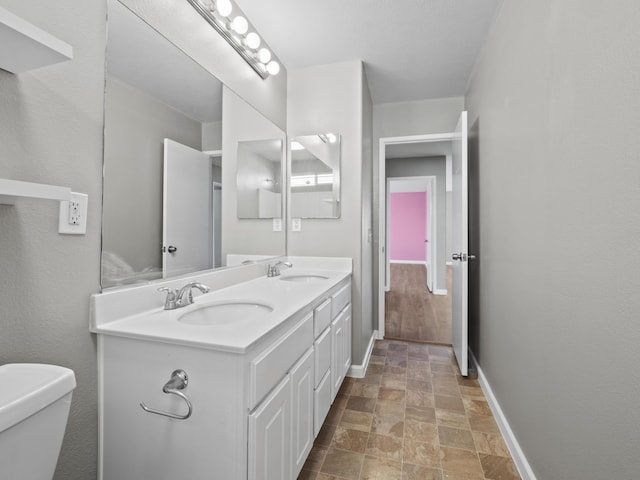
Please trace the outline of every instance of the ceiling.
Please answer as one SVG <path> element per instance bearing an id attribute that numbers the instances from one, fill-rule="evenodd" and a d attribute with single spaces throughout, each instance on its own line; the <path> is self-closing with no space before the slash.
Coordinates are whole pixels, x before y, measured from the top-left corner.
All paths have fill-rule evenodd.
<path id="1" fill-rule="evenodd" d="M 222 83 L 143 21 L 118 1 L 108 0 L 108 27 L 107 70 L 109 74 L 167 104 L 191 118 L 200 122 L 211 122 L 220 121 L 222 117 Z"/>
<path id="2" fill-rule="evenodd" d="M 287 70 L 358 59 L 363 61 L 372 98 L 374 104 L 441 98 L 464 95 L 477 58 L 502 0 L 252 0 L 235 0 L 250 21 L 276 54 Z"/>

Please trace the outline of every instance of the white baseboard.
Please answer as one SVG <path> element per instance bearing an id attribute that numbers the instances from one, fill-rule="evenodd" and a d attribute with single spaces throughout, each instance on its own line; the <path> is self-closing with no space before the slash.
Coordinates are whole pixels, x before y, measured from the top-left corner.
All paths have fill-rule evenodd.
<path id="1" fill-rule="evenodd" d="M 390 260 L 389 263 L 402 264 L 415 264 L 426 265 L 426 262 L 424 261 L 404 260 Z"/>
<path id="2" fill-rule="evenodd" d="M 372 351 L 374 347 L 375 341 L 378 337 L 378 330 L 373 330 L 363 361 L 362 365 L 351 365 L 347 374 L 347 376 L 357 378 L 363 378 L 365 375 Z"/>
<path id="3" fill-rule="evenodd" d="M 518 471 L 523 480 L 536 480 L 536 477 L 517 440 L 484 374 L 473 353 L 469 350 L 473 362 L 476 366 L 478 375 L 478 380 L 492 412 L 500 431 L 504 438 L 506 444 Z"/>
<path id="4" fill-rule="evenodd" d="M 432 293 L 435 295 L 447 295 L 448 293 L 447 289 L 434 289 Z"/>

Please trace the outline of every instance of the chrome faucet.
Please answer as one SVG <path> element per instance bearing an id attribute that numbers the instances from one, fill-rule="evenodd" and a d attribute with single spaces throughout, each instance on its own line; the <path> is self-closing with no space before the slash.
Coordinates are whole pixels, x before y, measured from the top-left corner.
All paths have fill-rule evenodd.
<path id="1" fill-rule="evenodd" d="M 199 282 L 192 282 L 179 289 L 174 289 L 163 287 L 158 288 L 158 291 L 166 291 L 167 295 L 165 301 L 164 310 L 172 310 L 193 304 L 193 298 L 192 289 L 196 288 L 203 293 L 209 292 L 209 287 Z"/>
<path id="2" fill-rule="evenodd" d="M 280 274 L 280 265 L 287 266 L 285 267 L 291 268 L 293 267 L 292 263 L 289 262 L 279 261 L 274 264 L 269 264 L 267 270 L 267 277 L 272 277 L 279 276 Z"/>

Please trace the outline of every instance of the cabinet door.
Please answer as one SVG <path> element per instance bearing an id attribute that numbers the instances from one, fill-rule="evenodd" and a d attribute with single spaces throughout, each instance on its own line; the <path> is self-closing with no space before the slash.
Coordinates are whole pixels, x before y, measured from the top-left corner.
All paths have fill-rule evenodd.
<path id="1" fill-rule="evenodd" d="M 290 376 L 288 375 L 258 407 L 249 417 L 249 453 L 248 476 L 249 480 L 281 480 L 291 478 L 291 400 L 292 396 Z"/>
<path id="2" fill-rule="evenodd" d="M 329 369 L 320 382 L 314 393 L 314 436 L 317 436 L 330 409 L 332 400 L 331 397 L 332 385 L 331 370 Z"/>
<path id="3" fill-rule="evenodd" d="M 344 329 L 343 314 L 341 314 L 331 323 L 332 347 L 332 353 L 331 372 L 332 376 L 331 393 L 331 397 L 332 403 L 335 398 L 342 383 L 344 376 L 344 370 L 343 363 L 344 357 L 345 333 Z"/>
<path id="4" fill-rule="evenodd" d="M 345 312 L 343 323 L 344 334 L 343 357 L 343 379 L 347 374 L 351 365 L 351 352 L 352 322 L 351 309 L 349 305 Z"/>
<path id="5" fill-rule="evenodd" d="M 314 409 L 314 351 L 311 347 L 292 369 L 290 374 L 292 386 L 292 403 L 291 407 L 292 419 L 292 436 L 291 440 L 292 462 L 292 478 L 297 478 L 311 449 L 314 437 L 313 427 Z"/>

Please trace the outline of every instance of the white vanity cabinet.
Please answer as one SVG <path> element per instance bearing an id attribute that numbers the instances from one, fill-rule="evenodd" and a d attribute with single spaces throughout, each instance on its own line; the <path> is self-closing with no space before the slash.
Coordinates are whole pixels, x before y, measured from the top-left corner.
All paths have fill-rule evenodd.
<path id="1" fill-rule="evenodd" d="M 350 284 L 346 284 L 332 296 L 331 348 L 332 353 L 331 362 L 331 401 L 333 402 L 346 375 L 351 364 L 351 310 L 350 299 L 351 297 Z"/>
<path id="2" fill-rule="evenodd" d="M 100 428 L 99 480 L 168 480 L 173 478 L 243 480 L 294 480 L 300 472 L 337 391 L 350 363 L 350 280 L 347 278 L 325 292 L 242 352 L 130 337 L 114 333 L 98 335 Z M 140 402 L 157 411 L 183 415 L 189 410 L 184 400 L 177 395 L 163 393 L 163 387 L 174 370 L 182 369 L 189 375 L 188 384 L 182 392 L 192 404 L 192 415 L 183 421 L 142 410 Z"/>
<path id="3" fill-rule="evenodd" d="M 292 379 L 287 375 L 284 379 L 268 397 L 249 417 L 249 464 L 248 479 L 253 480 L 274 480 L 290 478 L 291 462 L 291 431 L 293 400 L 292 395 Z"/>

